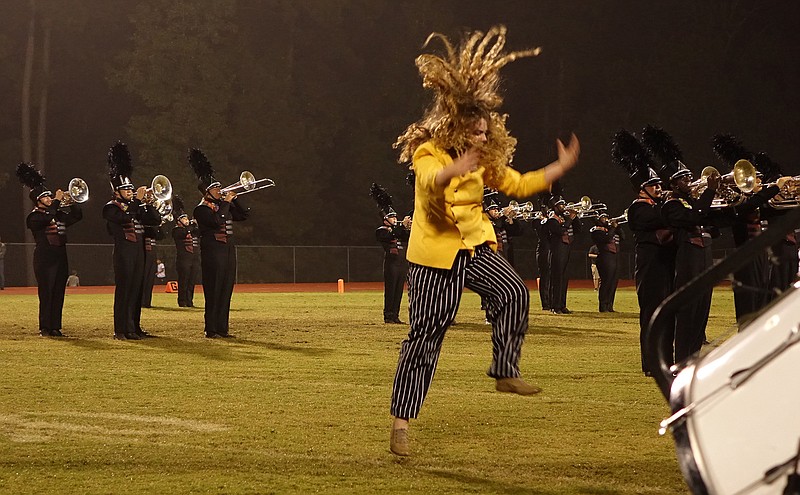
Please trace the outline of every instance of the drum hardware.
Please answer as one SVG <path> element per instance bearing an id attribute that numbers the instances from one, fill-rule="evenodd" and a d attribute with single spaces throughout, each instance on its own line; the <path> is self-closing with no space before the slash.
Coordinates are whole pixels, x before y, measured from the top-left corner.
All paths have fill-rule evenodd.
<path id="1" fill-rule="evenodd" d="M 83 203 L 89 199 L 89 189 L 87 184 L 82 178 L 73 178 L 69 183 L 61 201 L 61 206 L 69 206 L 75 203 Z"/>
<path id="2" fill-rule="evenodd" d="M 258 179 L 249 171 L 243 171 L 240 175 L 239 181 L 223 188 L 220 191 L 223 195 L 232 192 L 237 195 L 240 195 L 274 186 L 276 185 L 273 180 L 268 178 Z"/>

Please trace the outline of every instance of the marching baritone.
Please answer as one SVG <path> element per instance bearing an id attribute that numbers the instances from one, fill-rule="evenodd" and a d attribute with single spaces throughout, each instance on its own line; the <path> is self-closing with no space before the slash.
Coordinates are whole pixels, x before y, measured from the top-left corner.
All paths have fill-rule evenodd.
<path id="1" fill-rule="evenodd" d="M 179 307 L 193 307 L 193 299 L 196 282 L 200 273 L 199 233 L 196 222 L 190 220 L 181 197 L 174 196 L 173 201 L 175 220 L 176 225 L 172 228 L 172 235 L 176 248 L 176 267 L 178 274 L 178 288 L 177 299 Z"/>
<path id="2" fill-rule="evenodd" d="M 127 147 L 124 143 L 118 142 L 109 150 L 108 161 L 108 173 L 114 196 L 103 208 L 103 217 L 106 221 L 107 230 L 114 240 L 113 262 L 115 282 L 114 305 L 114 338 L 120 340 L 138 340 L 151 336 L 140 327 L 142 293 L 145 265 L 144 224 L 151 225 L 159 224 L 161 219 L 158 211 L 144 200 L 148 190 L 144 185 L 135 189 L 130 177 L 133 169 L 131 157 Z"/>
<path id="3" fill-rule="evenodd" d="M 82 210 L 73 197 L 70 201 L 65 201 L 65 194 L 60 188 L 54 193 L 46 188 L 44 176 L 29 163 L 21 163 L 17 166 L 16 175 L 23 184 L 31 189 L 29 196 L 35 206 L 26 219 L 27 228 L 30 229 L 36 243 L 33 260 L 39 300 L 39 331 L 41 336 L 62 337 L 62 314 L 67 280 L 69 271 L 66 247 L 67 242 L 66 229 L 82 219 Z"/>
<path id="4" fill-rule="evenodd" d="M 619 227 L 616 220 L 611 220 L 606 212 L 601 212 L 598 217 L 598 224 L 590 229 L 590 233 L 593 243 L 598 247 L 598 255 L 596 262 L 600 280 L 598 293 L 599 307 L 599 312 L 614 312 L 613 306 L 618 283 L 617 256 L 620 241 L 623 237 L 623 232 Z"/>
<path id="5" fill-rule="evenodd" d="M 651 167 L 650 158 L 637 139 L 629 131 L 621 130 L 615 134 L 612 145 L 612 161 L 624 170 L 638 196 L 627 209 L 628 224 L 635 241 L 635 283 L 639 312 L 640 336 L 640 349 L 642 370 L 646 376 L 651 376 L 656 365 L 648 363 L 645 345 L 646 332 L 655 310 L 674 290 L 675 255 L 676 249 L 672 230 L 662 217 L 661 210 L 663 203 L 662 180 Z M 664 356 L 673 356 L 674 317 L 667 325 L 668 337 L 664 339 L 665 349 Z"/>
<path id="6" fill-rule="evenodd" d="M 198 179 L 198 189 L 203 195 L 201 202 L 194 208 L 193 217 L 197 222 L 200 236 L 202 281 L 205 301 L 204 332 L 206 338 L 233 337 L 229 332 L 229 316 L 232 293 L 235 284 L 237 260 L 233 232 L 233 222 L 246 220 L 249 216 L 249 210 L 240 203 L 235 192 L 231 190 L 222 191 L 219 183 L 214 177 L 214 170 L 204 153 L 198 149 L 190 149 L 189 162 Z"/>

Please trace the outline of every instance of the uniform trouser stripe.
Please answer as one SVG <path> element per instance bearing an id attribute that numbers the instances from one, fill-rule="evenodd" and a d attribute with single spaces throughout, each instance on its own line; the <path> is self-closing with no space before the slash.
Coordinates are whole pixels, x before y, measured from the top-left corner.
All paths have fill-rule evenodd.
<path id="1" fill-rule="evenodd" d="M 437 364 L 445 332 L 455 318 L 464 286 L 480 294 L 487 305 L 489 318 L 492 324 L 493 359 L 488 375 L 495 378 L 519 376 L 518 364 L 521 348 L 528 325 L 529 293 L 525 284 L 506 260 L 486 246 L 479 246 L 471 258 L 469 251 L 460 251 L 451 270 L 431 268 L 410 263 L 408 276 L 409 292 L 410 331 L 407 339 L 403 341 L 394 382 L 391 411 L 393 416 L 405 418 L 416 418 L 430 386 Z"/>

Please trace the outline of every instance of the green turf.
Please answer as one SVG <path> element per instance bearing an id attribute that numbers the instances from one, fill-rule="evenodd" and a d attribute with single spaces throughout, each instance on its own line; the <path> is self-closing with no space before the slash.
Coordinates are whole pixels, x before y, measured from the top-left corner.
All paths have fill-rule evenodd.
<path id="1" fill-rule="evenodd" d="M 155 294 L 154 308 L 143 310 L 143 326 L 160 338 L 136 342 L 112 341 L 112 295 L 68 295 L 63 319 L 67 340 L 37 337 L 36 296 L 3 296 L 0 300 L 0 359 L 3 365 L 0 393 L 0 493 L 388 493 L 665 494 L 686 493 L 670 436 L 658 437 L 657 424 L 669 411 L 653 382 L 640 374 L 635 293 L 620 289 L 614 314 L 598 314 L 595 291 L 571 290 L 568 303 L 574 315 L 556 316 L 534 310 L 521 364 L 524 377 L 545 389 L 540 396 L 522 397 L 493 392 L 493 381 L 484 375 L 490 360 L 490 327 L 485 325 L 476 294 L 466 293 L 455 326 L 448 332 L 434 382 L 419 419 L 412 423 L 412 457 L 399 460 L 388 452 L 390 390 L 400 343 L 408 329 L 382 323 L 382 292 L 311 294 L 234 294 L 231 318 L 235 340 L 203 339 L 201 309 L 178 309 L 171 294 Z M 733 323 L 730 291 L 716 291 L 708 335 L 720 335 Z"/>

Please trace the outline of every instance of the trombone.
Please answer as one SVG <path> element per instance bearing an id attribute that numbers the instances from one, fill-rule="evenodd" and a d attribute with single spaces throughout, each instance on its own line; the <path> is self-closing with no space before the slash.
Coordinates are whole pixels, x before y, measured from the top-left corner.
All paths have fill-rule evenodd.
<path id="1" fill-rule="evenodd" d="M 220 193 L 224 195 L 229 192 L 232 192 L 237 195 L 240 195 L 266 188 L 276 186 L 273 180 L 268 178 L 258 179 L 249 171 L 243 171 L 240 175 L 239 181 L 230 185 L 220 189 Z"/>
<path id="2" fill-rule="evenodd" d="M 75 203 L 83 203 L 89 199 L 89 190 L 88 185 L 82 178 L 73 178 L 69 183 L 66 192 L 65 190 L 61 202 L 61 206 L 70 206 Z"/>

